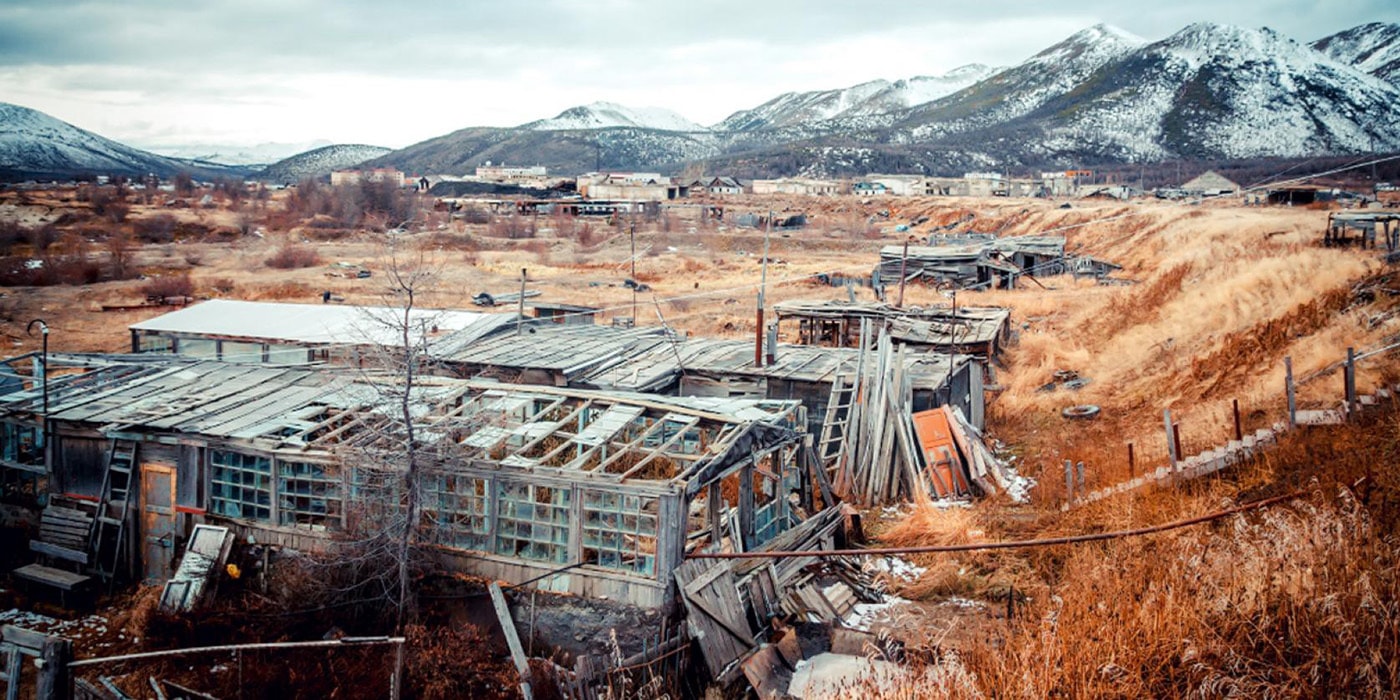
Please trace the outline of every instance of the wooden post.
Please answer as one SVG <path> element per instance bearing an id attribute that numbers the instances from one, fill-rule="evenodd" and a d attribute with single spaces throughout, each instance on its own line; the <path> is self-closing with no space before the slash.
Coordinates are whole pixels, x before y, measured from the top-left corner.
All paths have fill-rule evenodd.
<path id="1" fill-rule="evenodd" d="M 1076 491 L 1082 494 L 1086 491 L 1085 484 L 1085 474 L 1084 463 L 1081 461 L 1076 463 Z"/>
<path id="2" fill-rule="evenodd" d="M 1243 437 L 1241 416 L 1239 408 L 1239 403 L 1238 399 L 1233 399 L 1232 401 L 1235 437 L 1235 441 L 1242 441 Z"/>
<path id="3" fill-rule="evenodd" d="M 489 591 L 496 614 L 504 632 L 511 655 L 520 676 L 520 687 L 524 700 L 533 700 L 529 664 L 522 647 L 509 610 L 498 582 L 492 582 L 489 587 Z"/>
<path id="4" fill-rule="evenodd" d="M 399 642 L 395 647 L 395 652 L 394 669 L 391 678 L 391 687 L 390 696 L 391 700 L 400 700 L 402 693 L 403 665 L 403 657 L 405 642 Z"/>
<path id="5" fill-rule="evenodd" d="M 1164 425 L 1168 445 L 1169 459 L 1169 465 L 1172 472 L 1175 473 L 1177 469 L 1177 465 L 1178 455 L 1174 438 L 1174 430 L 1169 408 L 1164 410 Z"/>
<path id="6" fill-rule="evenodd" d="M 1176 456 L 1174 464 L 1174 471 L 1180 460 L 1184 459 L 1184 453 L 1182 447 L 1180 435 L 1180 428 L 1179 423 L 1174 423 L 1172 427 L 1172 439 L 1174 447 L 1174 453 Z"/>
<path id="7" fill-rule="evenodd" d="M 1065 460 L 1064 466 L 1065 472 L 1065 478 L 1067 498 L 1067 503 L 1074 504 L 1074 479 L 1073 466 L 1071 460 Z"/>
<path id="8" fill-rule="evenodd" d="M 1355 350 L 1351 347 L 1347 347 L 1347 357 L 1344 374 L 1345 388 L 1345 397 L 1348 421 L 1359 409 L 1357 402 L 1355 365 Z"/>
<path id="9" fill-rule="evenodd" d="M 38 700 L 68 700 L 73 697 L 71 672 L 68 665 L 72 660 L 72 641 L 59 637 L 50 636 L 44 640 L 40 658 L 38 662 L 39 670 L 34 697 Z"/>
<path id="10" fill-rule="evenodd" d="M 1129 442 L 1127 446 L 1128 454 L 1128 463 L 1129 477 L 1130 479 L 1135 478 L 1135 461 L 1134 444 Z"/>
<path id="11" fill-rule="evenodd" d="M 1285 385 L 1287 402 L 1288 418 L 1288 426 L 1290 430 L 1296 428 L 1296 400 L 1292 366 L 1291 356 L 1284 357 L 1285 367 Z"/>

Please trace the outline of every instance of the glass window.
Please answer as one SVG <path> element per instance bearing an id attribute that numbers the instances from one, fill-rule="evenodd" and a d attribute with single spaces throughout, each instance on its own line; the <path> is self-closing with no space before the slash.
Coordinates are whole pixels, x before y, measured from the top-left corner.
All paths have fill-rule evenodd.
<path id="1" fill-rule="evenodd" d="M 172 351 L 173 345 L 172 339 L 164 336 L 148 334 L 142 334 L 138 336 L 138 351 L 143 353 L 147 352 L 168 353 Z"/>
<path id="2" fill-rule="evenodd" d="M 497 502 L 497 532 L 496 553 L 528 559 L 562 564 L 567 563 L 571 496 L 571 489 L 537 485 L 505 482 L 501 485 Z"/>
<path id="3" fill-rule="evenodd" d="M 178 354 L 185 356 L 203 359 L 217 359 L 217 341 L 197 338 L 181 338 L 178 342 Z"/>
<path id="4" fill-rule="evenodd" d="M 218 450 L 210 450 L 211 471 L 210 510 L 213 514 L 233 518 L 271 520 L 271 462 L 270 458 Z"/>
<path id="5" fill-rule="evenodd" d="M 227 362 L 250 363 L 263 363 L 263 345 L 259 343 L 253 343 L 230 341 L 221 341 L 221 358 Z"/>
<path id="6" fill-rule="evenodd" d="M 341 524 L 342 504 L 340 478 L 338 474 L 328 474 L 322 465 L 293 462 L 278 462 L 278 524 L 308 526 L 322 528 L 329 526 L 338 528 Z"/>
<path id="7" fill-rule="evenodd" d="M 439 474 L 427 479 L 427 496 L 424 503 L 427 525 L 433 529 L 425 535 L 432 541 L 450 547 L 490 552 L 489 499 L 488 495 L 489 483 L 486 478 L 457 474 Z"/>
<path id="8" fill-rule="evenodd" d="M 586 562 L 603 567 L 652 577 L 656 575 L 655 566 L 659 499 L 595 490 L 588 490 L 584 492 L 583 515 L 583 557 Z"/>
<path id="9" fill-rule="evenodd" d="M 30 465 L 43 465 L 43 455 L 40 446 L 39 431 L 37 427 L 13 423 L 0 423 L 0 458 L 14 463 Z"/>

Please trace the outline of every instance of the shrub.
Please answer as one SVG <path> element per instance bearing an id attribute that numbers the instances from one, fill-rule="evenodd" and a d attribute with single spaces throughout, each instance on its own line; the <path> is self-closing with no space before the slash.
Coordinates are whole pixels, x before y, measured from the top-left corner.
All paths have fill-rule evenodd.
<path id="1" fill-rule="evenodd" d="M 148 297 L 158 297 L 162 298 L 171 297 L 194 296 L 195 287 L 188 274 L 176 274 L 152 278 L 140 287 L 140 291 Z"/>
<path id="2" fill-rule="evenodd" d="M 134 223 L 134 229 L 138 238 L 144 242 L 157 243 L 167 243 L 174 240 L 174 235 L 178 225 L 175 217 L 169 214 L 158 214 L 151 217 L 139 219 Z"/>
<path id="3" fill-rule="evenodd" d="M 314 249 L 308 247 L 295 245 L 285 245 L 266 260 L 265 264 L 269 267 L 280 269 L 296 269 L 310 267 L 320 264 L 319 256 Z"/>

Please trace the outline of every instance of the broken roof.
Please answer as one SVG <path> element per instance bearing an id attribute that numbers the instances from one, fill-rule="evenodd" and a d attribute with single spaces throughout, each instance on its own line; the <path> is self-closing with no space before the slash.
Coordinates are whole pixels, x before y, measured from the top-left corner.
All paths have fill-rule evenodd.
<path id="1" fill-rule="evenodd" d="M 994 341 L 1009 324 L 1010 310 L 1002 307 L 958 306 L 955 314 L 952 305 L 900 308 L 880 302 L 852 302 L 840 300 L 791 300 L 777 303 L 773 307 L 779 319 L 790 318 L 858 319 L 863 318 L 890 320 L 892 336 L 901 341 L 937 345 L 961 345 L 980 344 Z"/>
<path id="2" fill-rule="evenodd" d="M 404 309 L 399 307 L 350 306 L 338 304 L 293 304 L 214 299 L 131 325 L 130 330 L 171 334 L 192 335 L 311 345 L 401 345 Z M 481 337 L 514 319 L 513 315 L 434 309 L 414 309 L 410 315 L 414 335 L 441 338 L 454 334 L 465 334 L 457 339 Z"/>
<path id="3" fill-rule="evenodd" d="M 499 384 L 495 382 L 424 376 L 417 381 L 412 410 L 422 440 L 456 450 L 456 456 L 536 473 L 547 469 L 560 476 L 583 476 L 604 481 L 643 480 L 678 484 L 710 479 L 745 460 L 796 439 L 797 401 L 664 397 L 627 393 Z M 109 365 L 51 380 L 48 414 L 52 420 L 91 425 L 104 432 L 160 432 L 247 442 L 262 449 L 316 450 L 325 458 L 338 447 L 370 447 L 386 434 L 381 429 L 398 410 L 392 393 L 402 386 L 397 376 L 330 368 L 278 368 L 172 358 L 163 364 Z M 0 416 L 30 417 L 43 410 L 43 390 L 36 388 L 0 396 Z"/>

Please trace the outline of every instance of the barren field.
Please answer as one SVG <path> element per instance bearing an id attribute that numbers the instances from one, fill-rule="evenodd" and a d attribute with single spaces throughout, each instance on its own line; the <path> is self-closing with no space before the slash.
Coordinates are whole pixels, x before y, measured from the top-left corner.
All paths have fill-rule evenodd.
<path id="1" fill-rule="evenodd" d="M 1235 401 L 1247 432 L 1285 420 L 1284 357 L 1291 357 L 1301 407 L 1334 407 L 1342 398 L 1341 362 L 1349 346 L 1360 352 L 1400 341 L 1400 282 L 1379 251 L 1321 247 L 1328 211 L 1319 208 L 1245 207 L 1235 202 L 1177 203 L 966 199 L 746 198 L 726 201 L 728 221 L 745 211 L 806 212 L 809 226 L 770 235 L 767 299 L 844 299 L 848 291 L 815 281 L 816 273 L 869 274 L 882 248 L 971 216 L 967 228 L 1004 235 L 1064 234 L 1069 252 L 1117 263 L 1116 285 L 1053 276 L 1009 290 L 957 292 L 956 304 L 1010 306 L 1015 337 L 996 369 L 987 430 L 1038 483 L 1027 506 L 994 500 L 966 509 L 924 508 L 869 520 L 885 543 L 918 544 L 988 541 L 1142 526 L 1212 510 L 1249 496 L 1310 488 L 1311 497 L 1294 510 L 1219 525 L 1159 539 L 1011 554 L 915 557 L 923 573 L 891 585 L 949 631 L 929 640 L 929 624 L 905 625 L 908 636 L 964 654 L 974 675 L 946 692 L 1033 697 L 1063 695 L 1257 694 L 1298 687 L 1396 688 L 1395 457 L 1400 428 L 1392 412 L 1363 426 L 1298 432 L 1267 457 L 1182 489 L 1150 489 L 1061 515 L 1063 460 L 1084 461 L 1089 489 L 1130 479 L 1127 448 L 1134 445 L 1136 474 L 1165 463 L 1164 409 L 1180 424 L 1185 455 L 1232 440 Z M 10 263 L 82 255 L 105 266 L 125 256 L 131 279 L 3 289 L 0 328 L 13 355 L 38 347 L 24 325 L 41 317 L 52 327 L 51 350 L 126 351 L 128 324 L 169 311 L 169 307 L 103 311 L 103 307 L 140 305 L 160 281 L 188 277 L 194 296 L 318 303 L 324 290 L 351 304 L 390 303 L 382 273 L 396 259 L 426 259 L 438 270 L 424 306 L 470 309 L 474 293 L 518 291 L 522 269 L 542 301 L 600 306 L 600 324 L 622 316 L 706 336 L 752 337 L 764 244 L 764 232 L 697 220 L 695 208 L 664 209 L 660 219 L 615 222 L 547 217 L 471 224 L 426 207 L 399 233 L 383 233 L 384 225 L 332 229 L 284 216 L 285 193 L 258 205 L 176 209 L 136 204 L 120 223 L 99 218 L 75 192 L 0 192 L 0 219 L 28 228 L 59 222 L 54 242 L 43 251 L 21 233 L 10 243 Z M 1397 380 L 1395 357 L 1382 353 L 1357 365 L 1362 391 Z M 1379 639 L 1389 659 L 1354 660 L 1341 681 L 1327 669 Z M 905 291 L 905 305 L 949 304 L 945 293 L 915 284 Z M 170 241 L 140 242 L 158 216 L 175 220 Z M 1053 386 L 1056 370 L 1071 370 L 1090 381 L 1077 391 Z M 1095 420 L 1067 420 L 1060 410 L 1080 403 L 1101 407 Z M 306 265 L 280 269 L 267 263 L 288 253 Z M 1006 619 L 1007 599 L 1025 609 L 1019 623 Z M 638 294 L 622 284 L 630 277 L 651 287 Z M 970 607 L 947 606 L 950 595 L 974 601 Z M 108 241 L 120 235 L 130 246 L 117 252 Z M 1312 603 L 1336 594 L 1331 612 Z M 528 238 L 502 235 L 505 229 L 534 231 Z"/>

